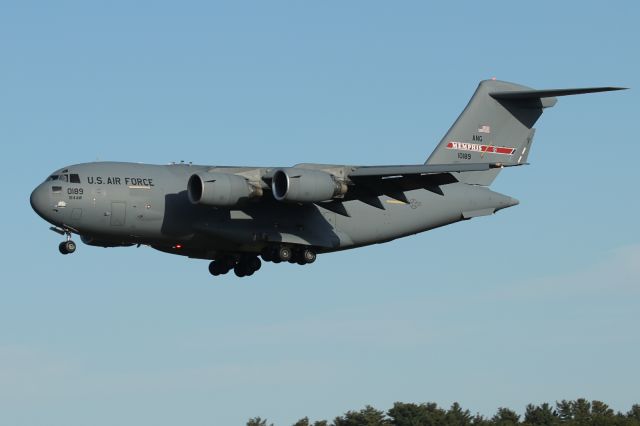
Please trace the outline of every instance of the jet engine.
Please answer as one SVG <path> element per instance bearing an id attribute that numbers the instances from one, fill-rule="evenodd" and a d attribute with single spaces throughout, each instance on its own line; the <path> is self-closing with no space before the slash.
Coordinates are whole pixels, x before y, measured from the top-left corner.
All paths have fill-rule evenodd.
<path id="1" fill-rule="evenodd" d="M 310 203 L 327 201 L 346 193 L 347 189 L 347 185 L 343 182 L 338 180 L 331 174 L 323 171 L 295 168 L 277 169 L 273 174 L 272 183 L 272 191 L 275 199 L 279 201 L 306 203 Z"/>
<path id="2" fill-rule="evenodd" d="M 227 207 L 234 206 L 246 199 L 262 195 L 261 189 L 252 185 L 242 176 L 226 173 L 196 173 L 191 176 L 188 182 L 187 191 L 189 200 L 194 204 L 200 204 L 212 206 Z"/>

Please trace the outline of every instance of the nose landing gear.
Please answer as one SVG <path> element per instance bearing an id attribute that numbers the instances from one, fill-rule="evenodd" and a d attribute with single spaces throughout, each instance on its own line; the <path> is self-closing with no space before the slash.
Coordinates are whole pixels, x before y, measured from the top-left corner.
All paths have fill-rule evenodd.
<path id="1" fill-rule="evenodd" d="M 65 255 L 73 253 L 76 249 L 76 245 L 74 241 L 73 241 L 69 238 L 68 240 L 63 242 L 59 244 L 59 250 L 61 254 Z"/>
<path id="2" fill-rule="evenodd" d="M 77 246 L 75 242 L 71 240 L 71 233 L 67 228 L 63 229 L 56 227 L 51 227 L 50 229 L 55 232 L 61 235 L 66 235 L 66 241 L 61 242 L 58 247 L 61 254 L 66 255 L 75 252 Z"/>

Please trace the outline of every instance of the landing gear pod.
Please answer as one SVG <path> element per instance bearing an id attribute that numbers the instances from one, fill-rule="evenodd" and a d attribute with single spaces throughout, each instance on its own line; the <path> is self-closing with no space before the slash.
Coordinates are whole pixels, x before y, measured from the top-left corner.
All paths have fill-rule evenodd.
<path id="1" fill-rule="evenodd" d="M 275 200 L 282 201 L 308 203 L 327 201 L 346 193 L 347 189 L 347 185 L 343 182 L 338 180 L 332 175 L 323 171 L 292 168 L 275 170 L 272 181 L 272 189 Z"/>
<path id="2" fill-rule="evenodd" d="M 196 173 L 191 176 L 188 182 L 187 189 L 188 197 L 191 203 L 223 207 L 229 207 L 234 206 L 245 200 L 262 195 L 261 189 L 250 184 L 244 177 L 232 174 L 224 173 Z"/>

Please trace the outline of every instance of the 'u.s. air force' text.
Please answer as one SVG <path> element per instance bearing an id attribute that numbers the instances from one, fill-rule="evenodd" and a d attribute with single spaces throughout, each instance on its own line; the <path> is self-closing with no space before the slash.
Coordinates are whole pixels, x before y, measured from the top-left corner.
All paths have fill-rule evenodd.
<path id="1" fill-rule="evenodd" d="M 152 187 L 154 186 L 152 178 L 130 177 L 106 177 L 106 178 L 99 176 L 87 176 L 87 184 L 110 185 L 115 185 L 138 186 Z"/>

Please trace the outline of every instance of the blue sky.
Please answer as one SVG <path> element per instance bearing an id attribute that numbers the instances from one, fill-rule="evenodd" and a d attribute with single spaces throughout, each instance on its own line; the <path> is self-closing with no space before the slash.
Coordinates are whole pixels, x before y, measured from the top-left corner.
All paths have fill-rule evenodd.
<path id="1" fill-rule="evenodd" d="M 639 401 L 640 247 L 637 128 L 640 80 L 638 6 L 637 2 L 451 2 L 436 7 L 425 2 L 21 2 L 0 5 L 0 137 L 5 161 L 2 170 L 5 194 L 0 295 L 0 423 L 15 425 L 80 425 L 145 424 L 236 425 L 258 415 L 285 426 L 304 416 L 326 419 L 367 404 L 388 409 L 394 401 L 459 403 L 475 412 L 490 414 L 500 405 L 523 411 L 525 403 L 582 397 L 600 399 L 623 411 Z M 529 166 L 503 172 L 493 187 L 522 201 L 519 207 L 383 245 L 320 257 L 313 266 L 267 265 L 251 279 L 209 276 L 206 262 L 173 257 L 146 248 L 102 249 L 81 245 L 75 255 L 63 257 L 56 252 L 59 239 L 29 207 L 29 192 L 55 168 L 98 159 L 161 163 L 182 160 L 205 164 L 291 165 L 300 162 L 375 164 L 422 163 L 465 105 L 479 80 L 494 77 L 539 88 L 622 85 L 631 91 L 562 98 L 539 122 Z"/>

